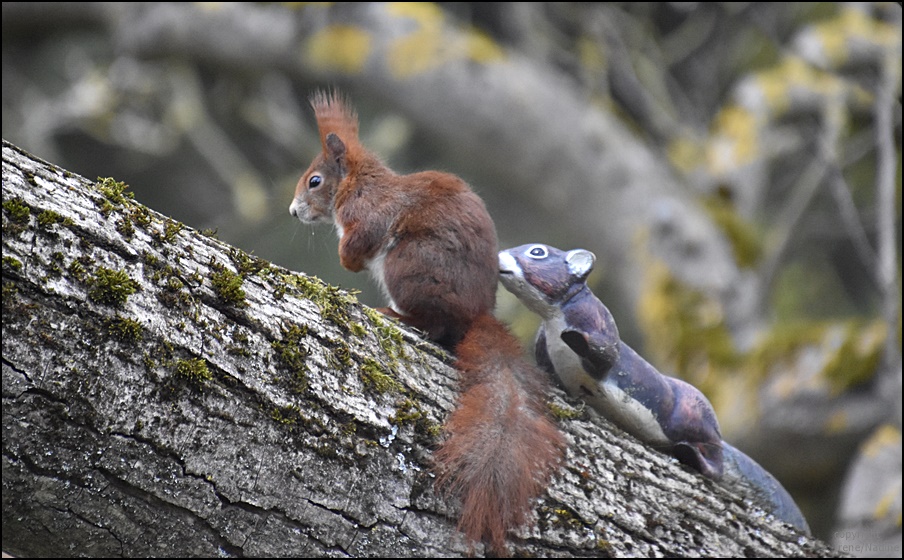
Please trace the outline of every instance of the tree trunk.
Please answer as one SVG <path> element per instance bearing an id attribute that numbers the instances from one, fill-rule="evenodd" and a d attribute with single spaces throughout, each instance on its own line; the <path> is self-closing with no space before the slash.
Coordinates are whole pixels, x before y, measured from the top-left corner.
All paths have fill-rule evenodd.
<path id="1" fill-rule="evenodd" d="M 134 203 L 114 180 L 90 181 L 37 159 L 3 142 L 3 550 L 21 556 L 455 556 L 470 552 L 455 526 L 457 503 L 434 491 L 430 452 L 441 436 L 440 426 L 455 400 L 456 375 L 447 354 L 357 303 L 353 296 L 309 276 L 280 269 Z M 559 422 L 570 444 L 567 459 L 536 509 L 538 522 L 509 536 L 513 553 L 534 556 L 740 556 L 832 556 L 826 544 L 799 536 L 720 487 L 648 448 L 556 394 L 556 410 L 575 412 Z"/>

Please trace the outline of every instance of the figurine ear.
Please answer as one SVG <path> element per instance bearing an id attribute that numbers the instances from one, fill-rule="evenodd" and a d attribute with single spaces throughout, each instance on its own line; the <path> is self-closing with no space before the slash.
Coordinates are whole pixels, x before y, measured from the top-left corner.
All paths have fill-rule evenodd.
<path id="1" fill-rule="evenodd" d="M 575 249 L 566 254 L 566 261 L 569 272 L 572 276 L 583 279 L 587 277 L 592 269 L 595 261 L 595 255 L 589 251 L 581 249 Z"/>

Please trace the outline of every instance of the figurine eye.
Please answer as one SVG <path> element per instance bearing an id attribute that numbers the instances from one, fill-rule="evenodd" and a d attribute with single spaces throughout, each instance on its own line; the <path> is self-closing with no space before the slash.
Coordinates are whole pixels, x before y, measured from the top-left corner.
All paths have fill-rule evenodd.
<path id="1" fill-rule="evenodd" d="M 527 253 L 531 258 L 536 259 L 542 259 L 548 257 L 548 252 L 547 248 L 541 245 L 535 245 L 529 249 Z"/>
<path id="2" fill-rule="evenodd" d="M 312 189 L 316 188 L 322 184 L 323 180 L 322 176 L 316 174 L 311 176 L 308 182 L 308 188 Z"/>

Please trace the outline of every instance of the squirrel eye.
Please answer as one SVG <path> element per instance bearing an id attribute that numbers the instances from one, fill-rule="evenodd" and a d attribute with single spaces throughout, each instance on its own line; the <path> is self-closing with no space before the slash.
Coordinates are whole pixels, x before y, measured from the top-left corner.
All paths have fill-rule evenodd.
<path id="1" fill-rule="evenodd" d="M 539 245 L 535 245 L 528 250 L 528 254 L 531 258 L 538 259 L 542 259 L 548 257 L 548 251 L 545 246 Z"/>
<path id="2" fill-rule="evenodd" d="M 322 176 L 316 174 L 311 176 L 308 182 L 308 187 L 312 189 L 317 187 L 321 185 L 323 180 Z"/>

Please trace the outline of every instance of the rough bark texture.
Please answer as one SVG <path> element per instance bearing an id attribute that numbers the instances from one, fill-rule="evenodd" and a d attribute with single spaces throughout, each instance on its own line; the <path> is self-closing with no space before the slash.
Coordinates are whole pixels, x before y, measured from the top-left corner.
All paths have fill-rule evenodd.
<path id="1" fill-rule="evenodd" d="M 3 142 L 3 549 L 20 556 L 444 556 L 468 554 L 468 546 L 455 531 L 455 502 L 434 492 L 429 453 L 441 435 L 439 427 L 454 402 L 456 377 L 445 354 L 361 306 L 351 296 L 307 276 L 280 269 L 176 223 L 126 198 L 113 181 L 92 182 L 37 159 Z M 801 537 L 747 503 L 616 430 L 606 422 L 554 396 L 559 409 L 577 412 L 560 423 L 571 447 L 548 494 L 538 501 L 536 526 L 510 535 L 513 553 L 540 556 L 832 556 L 825 543 Z"/>

